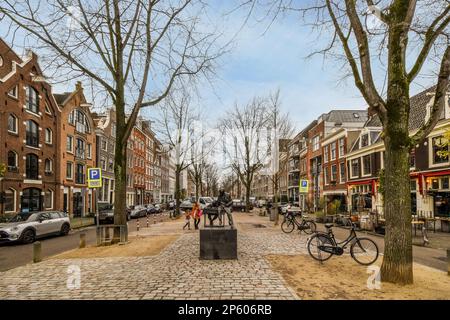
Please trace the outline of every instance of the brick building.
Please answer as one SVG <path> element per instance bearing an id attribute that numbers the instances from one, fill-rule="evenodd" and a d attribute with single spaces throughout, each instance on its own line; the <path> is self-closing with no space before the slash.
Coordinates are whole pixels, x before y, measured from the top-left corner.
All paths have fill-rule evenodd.
<path id="1" fill-rule="evenodd" d="M 77 83 L 74 91 L 61 94 L 54 94 L 55 99 L 61 110 L 61 115 L 57 130 L 60 144 L 59 164 L 56 168 L 59 170 L 60 182 L 61 185 L 58 191 L 60 195 L 59 200 L 59 208 L 70 213 L 74 216 L 85 216 L 86 214 L 95 212 L 96 196 L 92 189 L 88 189 L 87 178 L 87 169 L 96 166 L 96 151 L 95 153 L 96 139 L 95 126 L 91 112 L 90 113 L 91 104 L 86 101 L 81 83 Z"/>
<path id="2" fill-rule="evenodd" d="M 38 57 L 30 50 L 24 58 L 20 58 L 4 41 L 0 39 L 0 144 L 3 150 L 0 154 L 0 163 L 6 164 L 6 172 L 0 182 L 0 189 L 4 200 L 0 207 L 0 213 L 11 214 L 18 211 L 52 210 L 59 209 L 58 173 L 58 154 L 60 146 L 60 140 L 57 134 L 58 125 L 61 121 L 61 116 L 57 104 L 53 98 L 50 85 L 46 82 L 38 63 Z"/>

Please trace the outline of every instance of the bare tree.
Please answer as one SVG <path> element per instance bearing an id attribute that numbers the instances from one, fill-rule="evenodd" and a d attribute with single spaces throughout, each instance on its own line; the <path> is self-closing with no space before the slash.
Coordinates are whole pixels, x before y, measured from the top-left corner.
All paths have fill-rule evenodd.
<path id="1" fill-rule="evenodd" d="M 208 162 L 208 160 L 205 164 L 204 170 L 203 171 L 205 184 L 206 192 L 206 196 L 213 197 L 211 196 L 215 196 L 218 194 L 219 184 L 219 172 L 217 166 L 212 162 Z"/>
<path id="2" fill-rule="evenodd" d="M 259 98 L 255 98 L 244 107 L 240 107 L 236 104 L 232 110 L 220 122 L 219 127 L 228 146 L 233 146 L 232 150 L 227 149 L 226 152 L 232 171 L 236 174 L 246 189 L 246 212 L 250 207 L 250 202 L 251 190 L 254 174 L 262 167 L 264 154 L 261 149 L 262 145 L 260 138 L 261 132 L 266 129 L 266 103 L 265 99 Z"/>
<path id="3" fill-rule="evenodd" d="M 426 138 L 435 126 L 444 107 L 444 102 L 448 88 L 450 71 L 450 49 L 449 42 L 450 4 L 448 0 L 383 0 L 379 1 L 365 0 L 316 0 L 313 5 L 309 4 L 305 7 L 293 8 L 290 0 L 263 0 L 259 2 L 272 9 L 271 24 L 280 13 L 292 10 L 300 14 L 307 24 L 320 33 L 321 39 L 329 35 L 330 43 L 317 53 L 341 59 L 349 71 L 346 76 L 352 77 L 356 86 L 368 104 L 371 111 L 377 114 L 382 123 L 385 151 L 384 159 L 386 176 L 385 187 L 385 206 L 386 228 L 384 256 L 381 271 L 381 277 L 383 281 L 401 284 L 409 284 L 413 282 L 411 218 L 409 163 L 410 150 Z M 421 72 L 423 75 L 425 65 L 435 69 L 434 76 L 435 82 L 433 103 L 429 119 L 414 133 L 409 132 L 408 124 L 410 115 L 410 88 Z M 386 71 L 384 77 L 376 77 L 373 66 L 376 63 Z M 258 6 L 251 2 L 251 10 Z"/>
<path id="4" fill-rule="evenodd" d="M 214 45 L 217 35 L 200 31 L 200 17 L 205 7 L 201 1 L 189 0 L 170 1 L 148 0 L 102 0 L 85 2 L 80 0 L 5 0 L 0 3 L 0 12 L 11 24 L 10 31 L 22 30 L 32 39 L 37 40 L 36 45 L 59 74 L 69 74 L 73 77 L 83 77 L 94 80 L 98 87 L 106 92 L 115 107 L 117 121 L 116 128 L 116 149 L 114 166 L 115 178 L 115 203 L 114 224 L 119 225 L 126 225 L 126 150 L 125 146 L 141 108 L 155 105 L 163 101 L 172 90 L 187 80 L 192 84 L 199 75 L 208 75 L 216 58 L 220 55 Z"/>

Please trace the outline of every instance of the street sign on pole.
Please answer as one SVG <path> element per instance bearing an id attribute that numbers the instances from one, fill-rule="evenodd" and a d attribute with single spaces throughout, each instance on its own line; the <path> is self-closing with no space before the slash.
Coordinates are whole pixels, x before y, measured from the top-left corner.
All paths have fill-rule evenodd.
<path id="1" fill-rule="evenodd" d="M 88 171 L 88 187 L 91 188 L 101 188 L 102 186 L 102 179 L 101 168 L 89 168 Z"/>
<path id="2" fill-rule="evenodd" d="M 299 193 L 308 193 L 309 188 L 309 184 L 308 180 L 302 180 L 304 179 L 300 180 L 299 187 Z"/>

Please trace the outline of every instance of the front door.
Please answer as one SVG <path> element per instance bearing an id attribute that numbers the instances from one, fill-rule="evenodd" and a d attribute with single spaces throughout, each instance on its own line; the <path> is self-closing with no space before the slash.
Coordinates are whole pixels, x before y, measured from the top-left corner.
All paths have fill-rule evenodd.
<path id="1" fill-rule="evenodd" d="M 76 192 L 74 193 L 73 194 L 73 213 L 75 217 L 81 217 L 83 214 L 83 200 L 82 193 L 80 192 Z"/>

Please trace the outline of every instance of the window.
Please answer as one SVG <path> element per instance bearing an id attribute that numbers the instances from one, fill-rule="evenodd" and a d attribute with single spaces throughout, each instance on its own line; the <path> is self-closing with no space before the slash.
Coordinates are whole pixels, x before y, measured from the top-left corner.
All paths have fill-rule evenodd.
<path id="1" fill-rule="evenodd" d="M 36 122 L 32 121 L 33 120 L 28 120 L 26 123 L 26 145 L 33 147 L 39 147 L 39 128 Z"/>
<path id="2" fill-rule="evenodd" d="M 45 133 L 45 140 L 46 144 L 52 144 L 52 130 L 48 128 L 46 128 Z"/>
<path id="3" fill-rule="evenodd" d="M 336 143 L 332 143 L 331 146 L 331 160 L 335 160 L 336 158 Z"/>
<path id="4" fill-rule="evenodd" d="M 27 154 L 26 157 L 26 178 L 29 179 L 37 180 L 38 178 L 39 167 L 38 162 L 39 164 L 38 157 L 34 154 Z"/>
<path id="5" fill-rule="evenodd" d="M 112 172 L 113 170 L 114 172 L 114 164 L 112 159 L 109 160 L 108 170 Z"/>
<path id="6" fill-rule="evenodd" d="M 371 159 L 370 155 L 368 155 L 363 157 L 363 175 L 370 175 L 371 173 Z"/>
<path id="7" fill-rule="evenodd" d="M 17 171 L 18 160 L 17 153 L 13 151 L 8 151 L 8 171 Z"/>
<path id="8" fill-rule="evenodd" d="M 74 111 L 72 111 L 69 115 L 68 120 L 69 124 L 70 124 L 74 125 L 75 123 Z"/>
<path id="9" fill-rule="evenodd" d="M 324 163 L 327 163 L 329 158 L 329 147 L 328 145 L 324 147 Z"/>
<path id="10" fill-rule="evenodd" d="M 67 151 L 72 153 L 73 151 L 73 137 L 69 135 L 68 134 L 66 141 L 66 149 Z"/>
<path id="11" fill-rule="evenodd" d="M 331 182 L 336 182 L 337 180 L 337 167 L 336 165 L 332 165 L 331 168 Z"/>
<path id="12" fill-rule="evenodd" d="M 367 132 L 365 135 L 364 133 L 361 137 L 360 144 L 361 142 L 361 148 L 365 147 L 369 145 L 369 135 Z"/>
<path id="13" fill-rule="evenodd" d="M 359 159 L 354 159 L 352 160 L 351 161 L 351 176 L 354 177 L 358 177 L 359 175 Z"/>
<path id="14" fill-rule="evenodd" d="M 111 135 L 112 137 L 116 137 L 116 125 L 117 124 L 113 123 L 111 125 Z"/>
<path id="15" fill-rule="evenodd" d="M 17 99 L 18 97 L 18 89 L 17 85 L 15 86 L 10 90 L 9 89 L 8 94 L 9 96 Z"/>
<path id="16" fill-rule="evenodd" d="M 416 191 L 417 186 L 416 181 L 416 179 L 411 179 L 410 182 L 410 191 Z"/>
<path id="17" fill-rule="evenodd" d="M 103 151 L 107 151 L 107 143 L 106 139 L 102 138 L 101 141 L 101 148 Z"/>
<path id="18" fill-rule="evenodd" d="M 319 141 L 320 137 L 318 135 L 314 137 L 313 137 L 312 141 L 312 145 L 313 151 L 315 151 L 319 150 L 320 145 Z"/>
<path id="19" fill-rule="evenodd" d="M 34 87 L 28 86 L 27 90 L 26 105 L 27 110 L 28 110 L 34 113 L 38 113 L 39 111 L 39 96 L 38 92 L 33 88 Z"/>
<path id="20" fill-rule="evenodd" d="M 15 212 L 16 210 L 16 191 L 13 189 L 8 189 L 5 191 L 4 200 L 4 208 L 5 212 Z"/>
<path id="21" fill-rule="evenodd" d="M 8 119 L 8 131 L 12 133 L 18 133 L 18 127 L 17 122 L 18 124 L 17 117 L 15 115 L 11 114 L 9 114 Z"/>
<path id="22" fill-rule="evenodd" d="M 416 159 L 415 156 L 415 150 L 412 150 L 410 153 L 410 159 L 409 157 L 410 163 L 410 168 L 415 168 Z"/>
<path id="23" fill-rule="evenodd" d="M 342 139 L 339 139 L 339 157 L 343 157 L 345 154 L 345 142 L 344 138 L 340 138 Z"/>
<path id="24" fill-rule="evenodd" d="M 85 183 L 85 179 L 84 166 L 83 164 L 77 164 L 76 167 L 75 180 L 77 184 L 83 184 Z"/>
<path id="25" fill-rule="evenodd" d="M 83 139 L 77 138 L 76 147 L 76 154 L 75 152 L 76 157 L 83 159 L 85 159 L 85 143 Z"/>
<path id="26" fill-rule="evenodd" d="M 340 182 L 341 184 L 346 182 L 346 177 L 345 164 L 346 163 L 342 162 L 340 164 Z"/>
<path id="27" fill-rule="evenodd" d="M 46 159 L 45 162 L 45 173 L 51 173 L 53 170 L 53 164 L 51 159 Z"/>
<path id="28" fill-rule="evenodd" d="M 441 179 L 441 189 L 449 189 L 449 177 L 445 177 Z"/>
<path id="29" fill-rule="evenodd" d="M 433 155 L 432 153 L 433 159 L 433 164 L 440 164 L 449 162 L 449 158 L 448 154 L 444 156 L 443 157 L 440 153 L 444 151 L 444 152 L 449 150 L 449 146 L 445 145 L 444 140 L 441 136 L 437 137 L 432 138 L 432 149 Z"/>
<path id="30" fill-rule="evenodd" d="M 100 165 L 102 169 L 102 170 L 106 170 L 106 162 L 104 158 L 102 157 L 100 161 Z"/>
<path id="31" fill-rule="evenodd" d="M 66 167 L 66 178 L 69 179 L 73 179 L 73 163 L 71 162 L 67 162 Z"/>
<path id="32" fill-rule="evenodd" d="M 328 185 L 329 181 L 329 171 L 328 167 L 325 167 L 324 170 L 324 181 L 325 185 Z"/>
<path id="33" fill-rule="evenodd" d="M 91 144 L 87 144 L 87 158 L 90 159 L 92 158 L 92 146 Z"/>
<path id="34" fill-rule="evenodd" d="M 88 120 L 86 116 L 83 111 L 76 109 L 69 114 L 69 118 L 68 121 L 71 125 L 75 125 L 75 129 L 79 132 L 84 134 L 85 133 L 89 133 L 90 131 Z"/>
<path id="35" fill-rule="evenodd" d="M 44 207 L 47 209 L 53 209 L 53 191 L 51 190 L 47 190 L 44 195 Z"/>

